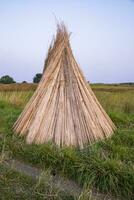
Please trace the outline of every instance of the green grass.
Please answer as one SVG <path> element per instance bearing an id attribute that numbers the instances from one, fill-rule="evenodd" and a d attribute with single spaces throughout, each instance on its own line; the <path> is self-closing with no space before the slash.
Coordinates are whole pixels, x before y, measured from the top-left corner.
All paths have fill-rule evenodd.
<path id="1" fill-rule="evenodd" d="M 60 149 L 53 144 L 35 145 L 26 145 L 24 139 L 12 133 L 12 126 L 28 100 L 32 93 L 30 92 L 10 92 L 0 93 L 0 132 L 0 136 L 4 139 L 0 141 L 0 150 L 1 152 L 4 144 L 4 151 L 11 157 L 19 159 L 38 167 L 51 169 L 51 173 L 57 173 L 72 179 L 79 183 L 81 186 L 94 187 L 100 191 L 106 193 L 110 193 L 113 195 L 118 196 L 122 199 L 133 199 L 134 183 L 134 92 L 127 91 L 129 92 L 106 92 L 96 91 L 96 95 L 99 100 L 112 119 L 115 123 L 118 129 L 111 139 L 107 139 L 87 147 L 83 150 L 64 148 Z M 17 99 L 16 103 L 13 99 Z"/>
<path id="2" fill-rule="evenodd" d="M 0 164 L 0 199 L 3 200 L 19 200 L 17 199 L 26 200 L 32 199 L 39 200 L 73 200 L 74 198 L 75 197 L 68 196 L 62 192 L 61 193 L 58 189 L 54 188 L 53 184 L 51 181 L 51 177 L 49 173 L 43 174 L 41 175 L 37 181 L 23 174 L 21 174 L 11 169 L 5 167 L 4 165 Z"/>

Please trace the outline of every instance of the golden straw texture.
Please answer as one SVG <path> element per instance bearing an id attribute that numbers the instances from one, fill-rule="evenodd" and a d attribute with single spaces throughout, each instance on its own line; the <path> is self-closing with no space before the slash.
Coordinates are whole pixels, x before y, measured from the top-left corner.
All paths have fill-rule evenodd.
<path id="1" fill-rule="evenodd" d="M 77 63 L 74 58 L 70 45 L 69 40 L 69 35 L 64 24 L 57 25 L 57 34 L 49 48 L 47 57 L 45 63 L 42 78 L 35 92 L 22 113 L 14 125 L 14 129 L 16 133 L 20 133 L 20 135 L 26 135 L 26 139 L 27 143 L 34 143 L 39 144 L 51 141 L 55 143 L 60 146 L 77 146 L 83 148 L 85 144 L 94 142 L 100 139 L 111 136 L 116 128 L 115 126 L 98 101 L 94 94 L 89 85 L 86 81 Z"/>

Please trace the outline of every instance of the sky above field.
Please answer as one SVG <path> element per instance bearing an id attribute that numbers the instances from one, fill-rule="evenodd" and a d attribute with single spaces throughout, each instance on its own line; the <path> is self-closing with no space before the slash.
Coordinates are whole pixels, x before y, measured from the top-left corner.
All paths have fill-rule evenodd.
<path id="1" fill-rule="evenodd" d="M 55 16 L 59 19 L 64 20 L 70 32 L 72 33 L 71 38 L 71 43 L 74 54 L 78 63 L 81 67 L 88 81 L 93 82 L 113 83 L 116 82 L 134 82 L 134 0 L 54 0 L 19 0 L 21 1 L 13 0 L 0 0 L 0 76 L 7 74 L 13 77 L 16 81 L 20 82 L 24 81 L 32 82 L 33 76 L 37 73 L 41 73 L 43 68 L 44 60 L 51 40 L 56 30 L 56 25 Z"/>

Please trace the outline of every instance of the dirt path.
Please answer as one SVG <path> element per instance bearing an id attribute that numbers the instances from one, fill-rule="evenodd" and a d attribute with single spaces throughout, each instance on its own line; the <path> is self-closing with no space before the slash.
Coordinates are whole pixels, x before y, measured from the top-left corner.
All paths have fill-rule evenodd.
<path id="1" fill-rule="evenodd" d="M 38 179 L 41 175 L 43 171 L 42 170 L 29 165 L 13 159 L 14 160 L 9 160 L 4 162 L 4 164 L 10 168 L 23 174 L 25 174 L 33 178 L 34 179 Z M 51 176 L 51 180 L 53 184 L 55 187 L 60 189 L 60 191 L 62 191 L 72 194 L 70 195 L 78 196 L 82 191 L 82 190 L 74 181 L 68 180 L 62 177 L 55 175 L 56 176 L 52 175 Z"/>
<path id="2" fill-rule="evenodd" d="M 61 191 L 63 191 L 71 195 L 76 196 L 76 197 L 80 195 L 82 191 L 82 188 L 75 183 L 74 181 L 66 179 L 60 176 L 56 175 L 51 175 L 51 181 L 53 184 L 53 186 L 57 188 Z M 4 161 L 4 164 L 8 167 L 14 170 L 23 174 L 25 174 L 33 178 L 34 179 L 38 179 L 41 175 L 43 171 L 40 169 L 29 165 L 17 160 L 13 159 L 12 160 L 8 160 Z M 94 190 L 93 192 L 92 190 L 92 198 L 96 200 L 119 200 L 107 195 L 102 194 L 98 193 Z"/>

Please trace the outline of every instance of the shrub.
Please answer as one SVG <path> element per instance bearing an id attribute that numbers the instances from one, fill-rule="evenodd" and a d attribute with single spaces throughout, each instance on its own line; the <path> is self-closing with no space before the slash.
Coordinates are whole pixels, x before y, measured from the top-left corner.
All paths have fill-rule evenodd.
<path id="1" fill-rule="evenodd" d="M 15 83 L 14 79 L 8 75 L 4 75 L 6 76 L 2 76 L 0 79 L 0 83 L 7 84 Z"/>
<path id="2" fill-rule="evenodd" d="M 33 79 L 33 83 L 39 83 L 42 77 L 42 74 L 41 73 L 37 73 Z"/>

